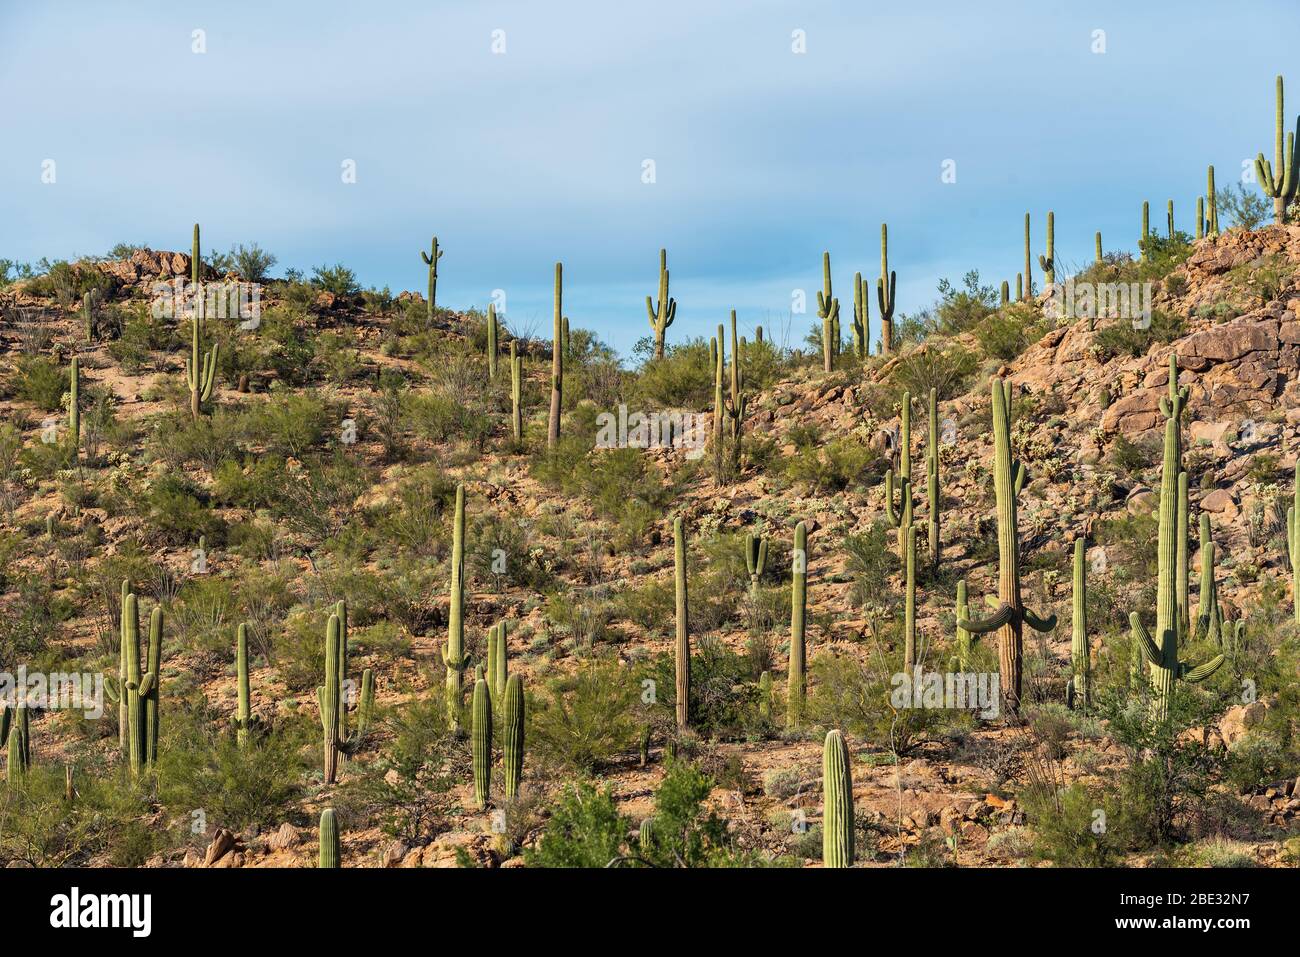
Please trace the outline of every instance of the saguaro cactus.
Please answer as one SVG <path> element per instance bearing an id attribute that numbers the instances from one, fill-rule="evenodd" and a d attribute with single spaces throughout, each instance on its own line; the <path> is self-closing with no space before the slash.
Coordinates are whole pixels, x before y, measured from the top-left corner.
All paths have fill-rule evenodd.
<path id="1" fill-rule="evenodd" d="M 190 395 L 190 409 L 192 418 L 197 419 L 201 412 L 201 404 L 210 400 L 212 396 L 219 357 L 220 342 L 214 342 L 211 351 L 204 352 L 201 345 L 206 306 L 206 299 L 201 293 L 194 299 L 194 314 L 192 320 L 192 328 L 190 357 L 186 365 L 186 374 Z"/>
<path id="2" fill-rule="evenodd" d="M 767 553 L 767 538 L 747 533 L 745 539 L 745 553 L 746 563 L 751 585 L 750 590 L 752 598 L 756 598 L 758 593 L 760 579 L 765 569 Z"/>
<path id="3" fill-rule="evenodd" d="M 1205 218 L 1205 204 L 1204 197 L 1198 195 L 1196 206 L 1195 239 L 1198 240 L 1204 238 L 1207 232 L 1207 224 Z"/>
<path id="4" fill-rule="evenodd" d="M 1174 201 L 1171 199 L 1167 201 L 1167 238 L 1173 239 L 1175 231 L 1174 206 Z"/>
<path id="5" fill-rule="evenodd" d="M 660 253 L 658 296 L 657 302 L 650 296 L 646 296 L 646 307 L 650 325 L 654 332 L 654 359 L 662 359 L 664 355 L 666 329 L 671 326 L 675 318 L 676 302 L 669 294 L 669 271 L 666 264 L 666 249 L 661 248 Z"/>
<path id="6" fill-rule="evenodd" d="M 831 729 L 826 735 L 823 754 L 823 866 L 838 868 L 852 867 L 855 857 L 855 828 L 850 757 L 847 746 L 840 731 Z"/>
<path id="7" fill-rule="evenodd" d="M 1033 284 L 1032 277 L 1031 228 L 1031 214 L 1027 212 L 1024 218 L 1024 276 L 1023 297 L 1026 301 L 1032 297 Z"/>
<path id="8" fill-rule="evenodd" d="M 965 671 L 969 662 L 973 640 L 972 633 L 961 625 L 969 616 L 967 588 L 965 579 L 959 579 L 956 588 L 956 603 L 955 607 L 956 619 L 955 637 L 956 641 L 956 666 L 955 671 Z"/>
<path id="9" fill-rule="evenodd" d="M 730 423 L 730 429 L 734 451 L 738 454 L 743 421 L 747 406 L 746 398 L 743 393 L 744 379 L 740 360 L 743 349 L 743 340 L 738 340 L 736 311 L 732 309 L 730 315 L 730 327 L 732 352 L 730 366 L 730 399 L 724 408 Z"/>
<path id="10" fill-rule="evenodd" d="M 1300 623 L 1300 523 L 1300 466 L 1298 466 L 1295 473 L 1293 497 L 1293 505 L 1288 509 L 1287 520 L 1287 534 L 1288 556 L 1292 574 L 1293 614 L 1295 622 Z"/>
<path id="11" fill-rule="evenodd" d="M 122 645 L 118 687 L 115 692 L 119 703 L 119 717 L 124 723 L 125 732 L 120 732 L 124 752 L 131 774 L 136 777 L 142 772 L 148 760 L 150 744 L 146 702 L 157 681 L 157 671 L 141 672 L 138 606 L 137 598 L 124 581 L 121 629 Z M 159 633 L 161 629 L 161 614 L 155 616 Z"/>
<path id="12" fill-rule="evenodd" d="M 504 620 L 497 625 L 495 639 L 496 648 L 495 659 L 492 666 L 489 670 L 489 679 L 494 698 L 498 698 L 505 693 L 508 680 L 508 621 Z"/>
<path id="13" fill-rule="evenodd" d="M 202 277 L 202 265 L 200 253 L 200 227 L 197 223 L 193 225 L 191 263 L 191 282 L 196 285 L 200 284 Z"/>
<path id="14" fill-rule="evenodd" d="M 155 606 L 150 616 L 150 630 L 146 656 L 145 675 L 142 681 L 140 693 L 143 711 L 143 755 L 145 763 L 152 768 L 157 762 L 159 736 L 162 635 L 163 625 L 163 612 L 161 606 Z"/>
<path id="15" fill-rule="evenodd" d="M 462 694 L 462 675 L 469 663 L 464 648 L 463 619 L 464 583 L 465 488 L 462 483 L 457 487 L 452 540 L 450 599 L 448 619 L 448 639 L 442 655 L 446 671 L 446 688 L 448 717 L 452 728 L 458 732 L 461 726 Z"/>
<path id="16" fill-rule="evenodd" d="M 825 372 L 830 372 L 838 349 L 839 331 L 839 300 L 833 296 L 829 251 L 823 253 L 823 289 L 817 292 L 818 314 L 822 321 L 823 366 Z"/>
<path id="17" fill-rule="evenodd" d="M 717 335 L 713 338 L 711 351 L 714 368 L 714 402 L 713 447 L 715 458 L 720 464 L 724 444 L 723 427 L 725 419 L 723 384 L 725 361 L 725 337 L 723 324 L 719 323 L 717 329 Z"/>
<path id="18" fill-rule="evenodd" d="M 1100 264 L 1103 260 L 1103 254 L 1102 233 L 1098 230 L 1095 234 L 1095 262 Z"/>
<path id="19" fill-rule="evenodd" d="M 238 745 L 242 748 L 246 747 L 250 741 L 251 719 L 251 697 L 249 675 L 248 644 L 248 632 L 246 623 L 242 623 L 238 626 L 237 635 L 236 658 L 238 693 L 238 702 L 235 724 Z"/>
<path id="20" fill-rule="evenodd" d="M 1168 698 L 1177 679 L 1198 682 L 1209 677 L 1222 665 L 1224 658 L 1222 654 L 1198 667 L 1191 667 L 1178 659 L 1179 633 L 1176 588 L 1176 533 L 1178 476 L 1181 470 L 1180 465 L 1177 418 L 1168 417 L 1166 424 L 1160 503 L 1158 545 L 1158 575 L 1156 629 L 1159 641 L 1155 642 L 1136 612 L 1130 613 L 1130 622 L 1135 643 L 1149 666 L 1150 680 L 1155 693 L 1152 705 L 1154 718 L 1162 721 L 1168 714 Z"/>
<path id="21" fill-rule="evenodd" d="M 29 712 L 24 699 L 20 695 L 17 704 L 11 707 L 7 706 L 0 712 L 0 741 L 7 744 L 7 762 L 6 779 L 9 784 L 16 785 L 22 782 L 30 766 L 31 757 L 30 746 L 30 729 Z"/>
<path id="22" fill-rule="evenodd" d="M 443 257 L 443 250 L 439 249 L 437 236 L 433 236 L 429 253 L 421 252 L 422 261 L 428 266 L 428 292 L 426 304 L 426 317 L 429 324 L 433 322 L 436 301 L 437 273 L 438 260 Z"/>
<path id="23" fill-rule="evenodd" d="M 1089 643 L 1087 634 L 1086 595 L 1085 540 L 1081 537 L 1076 539 L 1073 552 L 1072 635 L 1071 654 L 1074 674 L 1067 686 L 1067 705 L 1072 708 L 1077 707 L 1086 714 L 1089 708 L 1091 699 L 1091 668 Z"/>
<path id="24" fill-rule="evenodd" d="M 71 360 L 69 377 L 70 381 L 70 387 L 68 409 L 68 421 L 72 444 L 72 458 L 74 463 L 79 459 L 80 434 L 80 420 L 79 387 L 80 378 L 78 357 L 74 356 Z"/>
<path id="25" fill-rule="evenodd" d="M 1046 289 L 1050 291 L 1055 282 L 1054 237 L 1054 212 L 1049 211 L 1047 215 L 1046 254 L 1039 257 L 1040 266 L 1044 272 Z"/>
<path id="26" fill-rule="evenodd" d="M 796 526 L 794 536 L 794 549 L 792 555 L 792 610 L 787 693 L 787 725 L 793 729 L 801 723 L 806 686 L 806 660 L 805 627 L 807 591 L 807 534 L 805 524 L 801 521 Z"/>
<path id="27" fill-rule="evenodd" d="M 518 355 L 517 344 L 513 339 L 510 344 L 510 366 L 511 370 L 512 434 L 516 442 L 521 442 L 523 438 L 522 397 L 522 384 L 523 380 L 522 357 Z"/>
<path id="28" fill-rule="evenodd" d="M 1285 121 L 1284 110 L 1284 84 L 1282 75 L 1278 75 L 1275 80 L 1276 98 L 1275 123 L 1275 161 L 1270 164 L 1261 151 L 1256 157 L 1255 166 L 1257 179 L 1264 193 L 1273 199 L 1275 223 L 1280 225 L 1286 223 L 1286 210 L 1295 196 L 1298 186 L 1295 170 L 1297 156 L 1294 132 L 1284 132 Z"/>
<path id="29" fill-rule="evenodd" d="M 507 681 L 504 697 L 503 760 L 504 770 L 504 789 L 506 800 L 512 800 L 517 797 L 522 779 L 525 751 L 525 703 L 522 678 L 514 673 Z"/>
<path id="30" fill-rule="evenodd" d="M 905 573 L 904 669 L 909 672 L 918 661 L 916 623 L 916 527 L 908 527 L 907 534 Z"/>
<path id="31" fill-rule="evenodd" d="M 554 447 L 558 442 L 560 437 L 563 377 L 563 349 L 562 345 L 563 329 L 562 302 L 562 263 L 556 262 L 555 269 L 553 331 L 552 364 L 552 383 L 550 409 L 548 423 L 548 448 Z"/>
<path id="32" fill-rule="evenodd" d="M 319 829 L 319 868 L 341 868 L 342 849 L 339 830 L 334 809 L 326 808 L 321 813 Z"/>
<path id="33" fill-rule="evenodd" d="M 991 388 L 994 447 L 994 480 L 998 519 L 999 567 L 999 606 L 989 618 L 980 621 L 960 620 L 958 626 L 976 634 L 998 632 L 1002 707 L 1010 714 L 1018 714 L 1022 687 L 1023 624 L 1042 632 L 1054 630 L 1056 622 L 1055 614 L 1044 620 L 1023 606 L 1021 595 L 1019 564 L 1017 498 L 1027 475 L 1023 463 L 1011 461 L 1011 383 L 994 377 Z"/>
<path id="34" fill-rule="evenodd" d="M 96 336 L 95 313 L 99 295 L 96 290 L 84 292 L 82 299 L 82 317 L 87 343 L 94 343 Z"/>
<path id="35" fill-rule="evenodd" d="M 867 282 L 859 271 L 854 277 L 854 313 L 852 329 L 854 353 L 859 360 L 865 360 L 870 354 L 870 343 L 869 336 L 870 328 L 869 305 L 870 301 Z M 761 341 L 761 333 L 758 340 Z"/>
<path id="36" fill-rule="evenodd" d="M 770 672 L 765 670 L 760 676 L 758 683 L 758 711 L 760 719 L 766 722 L 772 720 L 773 688 Z"/>
<path id="37" fill-rule="evenodd" d="M 341 624 L 337 614 L 331 614 L 327 624 L 325 650 L 325 682 L 316 690 L 323 734 L 323 767 L 325 784 L 332 784 L 336 782 L 340 751 L 340 711 L 343 706 L 340 695 L 339 654 Z"/>
<path id="38" fill-rule="evenodd" d="M 1150 208 L 1149 201 L 1143 201 L 1142 210 L 1141 233 L 1139 247 L 1139 259 L 1145 259 L 1145 250 L 1142 248 L 1150 236 L 1149 218 Z"/>
<path id="39" fill-rule="evenodd" d="M 888 239 L 887 224 L 881 224 L 881 276 L 877 283 L 877 296 L 881 322 L 881 355 L 888 356 L 892 351 L 892 325 L 895 307 L 896 273 L 888 270 Z"/>
<path id="40" fill-rule="evenodd" d="M 675 620 L 676 624 L 675 667 L 676 724 L 679 731 L 688 728 L 690 717 L 690 650 L 688 590 L 688 582 L 686 558 L 686 540 L 681 517 L 674 520 Z"/>
<path id="41" fill-rule="evenodd" d="M 909 391 L 903 393 L 900 416 L 900 434 L 897 452 L 898 463 L 897 482 L 899 489 L 899 504 L 896 512 L 894 506 L 895 471 L 891 468 L 886 471 L 884 484 L 886 517 L 890 525 L 898 529 L 898 554 L 900 562 L 906 561 L 907 533 L 912 524 L 913 516 L 912 491 L 910 477 L 910 452 L 911 396 Z"/>
<path id="42" fill-rule="evenodd" d="M 1196 613 L 1191 622 L 1191 637 L 1195 639 L 1203 637 L 1216 642 L 1222 642 L 1223 626 L 1222 613 L 1218 604 L 1215 571 L 1216 548 L 1211 536 L 1210 518 L 1208 514 L 1202 512 L 1199 525 L 1201 564 L 1200 589 Z M 1186 633 L 1180 630 L 1180 642 Z"/>
<path id="43" fill-rule="evenodd" d="M 486 324 L 487 341 L 486 346 L 489 378 L 495 380 L 497 373 L 499 345 L 498 341 L 499 335 L 499 326 L 494 303 L 489 303 L 488 308 Z"/>
<path id="44" fill-rule="evenodd" d="M 472 755 L 474 794 L 477 808 L 481 810 L 486 808 L 490 794 L 491 767 L 492 761 L 492 711 L 487 681 L 480 678 L 475 683 L 472 699 Z"/>
<path id="45" fill-rule="evenodd" d="M 1189 493 L 1187 472 L 1179 473 L 1178 488 L 1176 568 L 1177 572 L 1177 612 L 1180 624 L 1181 634 L 1187 635 L 1190 627 L 1189 582 Z"/>
<path id="46" fill-rule="evenodd" d="M 1215 187 L 1215 177 L 1214 168 L 1211 164 L 1207 169 L 1207 194 L 1206 198 L 1207 208 L 1207 236 L 1217 237 L 1219 233 L 1219 225 L 1217 213 L 1217 195 Z"/>
<path id="47" fill-rule="evenodd" d="M 929 397 L 929 409 L 927 459 L 928 535 L 929 558 L 932 569 L 937 569 L 940 557 L 940 518 L 941 504 L 939 483 L 940 447 L 937 389 L 931 387 Z"/>

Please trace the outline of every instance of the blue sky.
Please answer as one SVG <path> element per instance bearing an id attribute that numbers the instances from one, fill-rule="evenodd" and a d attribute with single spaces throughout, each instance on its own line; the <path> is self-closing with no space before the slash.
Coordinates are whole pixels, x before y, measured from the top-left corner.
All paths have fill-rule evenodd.
<path id="1" fill-rule="evenodd" d="M 1287 68 L 1300 15 L 1293 2 L 1176 4 L 1011 2 L 892 4 L 857 2 L 469 2 L 159 3 L 71 2 L 0 5 L 0 84 L 6 103 L 0 166 L 0 258 L 31 260 L 103 252 L 118 241 L 187 250 L 191 223 L 201 222 L 206 248 L 255 241 L 295 268 L 343 261 L 368 285 L 424 290 L 422 251 L 436 232 L 444 249 L 438 299 L 449 306 L 485 305 L 493 288 L 506 290 L 510 324 L 548 336 L 553 262 L 565 262 L 566 314 L 625 353 L 648 331 L 643 296 L 656 290 L 658 248 L 666 245 L 679 314 L 669 339 L 709 333 L 733 306 L 745 330 L 760 322 L 779 341 L 795 288 L 807 290 L 810 314 L 794 317 L 793 344 L 812 322 L 822 249 L 831 250 L 836 288 L 848 315 L 853 271 L 879 274 L 879 223 L 888 221 L 901 312 L 932 303 L 937 281 L 976 268 L 993 284 L 1020 269 L 1022 216 L 1033 212 L 1035 254 L 1041 251 L 1046 211 L 1055 210 L 1058 258 L 1086 264 L 1098 228 L 1108 248 L 1134 248 L 1144 198 L 1161 225 L 1167 198 L 1187 225 L 1211 162 L 1223 186 L 1261 149 L 1272 155 L 1273 77 Z M 56 161 L 57 183 L 40 182 L 45 159 Z M 358 181 L 342 183 L 341 163 L 355 160 Z M 956 183 L 940 182 L 943 161 L 956 161 Z M 195 29 L 205 30 L 207 53 L 191 52 Z M 1106 53 L 1092 53 L 1094 30 L 1105 30 Z M 791 52 L 795 30 L 805 31 L 806 54 Z M 1299 70 L 1287 111 L 1300 112 Z M 641 182 L 645 159 L 655 162 L 655 183 Z M 504 31 L 505 53 L 492 52 L 496 30 Z"/>

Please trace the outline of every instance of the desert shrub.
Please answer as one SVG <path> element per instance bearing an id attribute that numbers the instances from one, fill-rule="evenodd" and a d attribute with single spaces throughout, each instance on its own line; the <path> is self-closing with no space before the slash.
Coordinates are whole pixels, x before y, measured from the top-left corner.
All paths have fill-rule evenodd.
<path id="1" fill-rule="evenodd" d="M 710 356 L 710 343 L 702 338 L 694 338 L 677 344 L 669 344 L 662 359 L 650 359 L 642 365 L 632 390 L 629 405 L 635 404 L 645 412 L 684 408 L 698 410 L 711 407 L 713 397 L 714 369 Z"/>
<path id="2" fill-rule="evenodd" d="M 848 568 L 853 577 L 852 601 L 857 606 L 885 606 L 894 604 L 896 596 L 888 592 L 889 576 L 898 566 L 896 554 L 896 533 L 883 522 L 876 522 L 864 532 L 846 537 L 843 546 L 848 556 Z"/>
<path id="3" fill-rule="evenodd" d="M 1006 362 L 1013 359 L 1041 337 L 1046 330 L 1046 323 L 1040 311 L 1030 303 L 1012 303 L 986 318 L 981 324 L 978 331 L 980 341 L 987 355 Z"/>
<path id="4" fill-rule="evenodd" d="M 727 822 L 704 805 L 715 786 L 714 779 L 685 760 L 673 760 L 670 764 L 656 794 L 651 836 L 648 846 L 639 846 L 637 856 L 641 861 L 655 867 L 684 867 L 688 868 L 751 865 L 759 862 L 751 855 L 739 854 L 728 831 Z"/>
<path id="5" fill-rule="evenodd" d="M 733 652 L 714 636 L 706 634 L 694 642 L 691 658 L 690 711 L 692 728 L 700 734 L 720 738 L 742 737 L 746 730 L 757 725 L 758 690 L 750 680 L 750 665 L 745 655 Z M 655 705 L 667 715 L 675 715 L 676 704 L 675 663 L 672 655 L 664 654 L 657 657 L 646 673 L 656 683 Z"/>
<path id="6" fill-rule="evenodd" d="M 241 416 L 244 435 L 248 442 L 269 452 L 300 458 L 309 450 L 320 445 L 331 428 L 341 430 L 342 416 L 319 396 L 311 392 L 295 393 L 285 391 L 273 394 L 269 400 L 250 407 Z"/>
<path id="7" fill-rule="evenodd" d="M 592 660 L 570 677 L 556 679 L 549 683 L 546 697 L 530 710 L 529 746 L 542 760 L 567 769 L 589 772 L 608 764 L 633 743 L 636 727 L 631 717 L 642 690 L 630 671 L 612 661 Z"/>
<path id="8" fill-rule="evenodd" d="M 956 287 L 945 278 L 940 280 L 938 288 L 941 298 L 934 311 L 939 331 L 951 335 L 968 331 L 994 312 L 999 298 L 999 292 L 992 286 L 981 286 L 978 270 L 972 270 L 963 276 L 962 287 Z"/>
<path id="9" fill-rule="evenodd" d="M 111 774 L 81 773 L 75 774 L 76 801 L 66 802 L 64 768 L 60 765 L 44 765 L 34 762 L 21 787 L 0 788 L 0 866 L 61 867 L 84 866 L 99 862 L 100 855 L 112 854 L 114 866 L 138 866 L 143 863 L 138 840 L 128 840 L 147 808 L 142 792 L 115 780 Z"/>
<path id="10" fill-rule="evenodd" d="M 432 466 L 424 466 L 419 473 L 404 481 L 398 486 L 388 508 L 377 520 L 380 534 L 397 545 L 403 551 L 426 557 L 438 557 L 445 549 L 449 526 L 448 517 L 449 509 L 454 506 L 456 483 Z"/>
<path id="11" fill-rule="evenodd" d="M 1099 361 L 1105 362 L 1120 356 L 1136 357 L 1145 355 L 1153 345 L 1172 342 L 1184 333 L 1182 317 L 1155 309 L 1149 324 L 1139 323 L 1123 318 L 1108 320 L 1095 333 L 1090 349 Z"/>
<path id="12" fill-rule="evenodd" d="M 564 789 L 560 801 L 554 808 L 536 846 L 525 850 L 525 861 L 529 867 L 552 868 L 604 868 L 621 857 L 630 822 L 619 814 L 609 789 L 597 790 L 593 784 L 584 781 L 575 783 Z"/>
<path id="13" fill-rule="evenodd" d="M 910 391 L 913 396 L 919 398 L 928 397 L 931 388 L 936 388 L 940 402 L 965 392 L 978 366 L 978 356 L 954 343 L 944 347 L 932 342 L 902 354 L 890 375 L 891 380 L 899 391 Z"/>
<path id="14" fill-rule="evenodd" d="M 254 242 L 246 246 L 241 243 L 236 247 L 232 246 L 229 255 L 234 270 L 244 279 L 249 282 L 258 283 L 265 281 L 268 277 L 270 269 L 276 264 L 278 258 L 269 252 L 262 249 Z"/>
<path id="15" fill-rule="evenodd" d="M 822 493 L 840 491 L 853 487 L 860 487 L 875 477 L 883 475 L 887 463 L 881 454 L 860 437 L 849 435 L 835 438 L 819 446 L 797 446 L 793 455 L 786 461 L 785 476 L 790 482 L 807 484 L 812 490 Z"/>
<path id="16" fill-rule="evenodd" d="M 138 510 L 147 523 L 154 539 L 168 545 L 196 544 L 201 536 L 215 539 L 224 527 L 224 522 L 205 503 L 205 494 L 181 474 L 167 473 L 155 479 L 139 501 Z"/>
<path id="17" fill-rule="evenodd" d="M 69 372 L 44 356 L 20 357 L 12 384 L 13 394 L 18 398 L 36 405 L 40 409 L 47 412 L 63 410 L 63 395 L 69 391 Z"/>
<path id="18" fill-rule="evenodd" d="M 361 461 L 340 452 L 329 458 L 304 463 L 298 472 L 283 474 L 280 493 L 271 511 L 292 529 L 305 535 L 314 542 L 319 544 L 338 537 L 360 512 L 359 499 L 370 486 L 370 471 Z"/>
<path id="19" fill-rule="evenodd" d="M 312 286 L 323 291 L 342 297 L 351 297 L 361 292 L 354 271 L 338 263 L 332 266 L 324 265 L 313 267 L 311 281 Z"/>

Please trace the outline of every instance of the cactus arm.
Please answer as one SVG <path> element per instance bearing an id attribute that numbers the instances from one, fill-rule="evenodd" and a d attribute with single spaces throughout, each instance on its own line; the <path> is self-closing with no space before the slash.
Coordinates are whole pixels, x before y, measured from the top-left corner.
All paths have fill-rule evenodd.
<path id="1" fill-rule="evenodd" d="M 1001 604 L 996 612 L 987 618 L 979 620 L 971 620 L 960 617 L 957 622 L 957 627 L 975 634 L 984 634 L 994 631 L 1010 622 L 1015 614 L 1013 608 L 1007 604 Z"/>
<path id="2" fill-rule="evenodd" d="M 1225 657 L 1222 653 L 1209 661 L 1197 667 L 1192 668 L 1185 663 L 1180 663 L 1180 679 L 1193 683 L 1202 681 L 1213 675 L 1225 661 Z"/>
<path id="3" fill-rule="evenodd" d="M 1150 664 L 1159 665 L 1162 660 L 1161 652 L 1152 639 L 1151 635 L 1141 621 L 1137 613 L 1133 611 L 1130 615 L 1130 622 L 1133 636 L 1143 656 Z"/>
<path id="4" fill-rule="evenodd" d="M 1026 608 L 1022 610 L 1022 616 L 1025 623 L 1035 630 L 1041 633 L 1045 633 L 1053 631 L 1056 627 L 1057 623 L 1057 617 L 1054 613 L 1045 618 L 1040 617 L 1030 610 Z"/>

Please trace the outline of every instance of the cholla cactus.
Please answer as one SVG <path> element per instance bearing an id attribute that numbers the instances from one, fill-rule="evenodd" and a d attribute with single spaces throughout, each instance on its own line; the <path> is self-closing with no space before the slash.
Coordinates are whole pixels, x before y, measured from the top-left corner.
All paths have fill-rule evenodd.
<path id="1" fill-rule="evenodd" d="M 999 605 L 990 617 L 981 621 L 959 620 L 958 626 L 976 634 L 998 631 L 999 640 L 1000 680 L 1003 709 L 1011 715 L 1019 712 L 1022 683 L 1023 625 L 1027 624 L 1041 632 L 1053 631 L 1056 624 L 1055 614 L 1043 620 L 1024 606 L 1021 597 L 1019 558 L 1017 499 L 1027 474 L 1022 462 L 1013 462 L 1011 454 L 1011 384 L 995 377 L 991 384 L 994 446 L 994 480 L 998 519 L 999 575 Z"/>
<path id="2" fill-rule="evenodd" d="M 433 321 L 436 301 L 437 271 L 438 260 L 444 255 L 443 250 L 439 249 L 437 236 L 432 236 L 430 252 L 421 252 L 422 259 L 428 268 L 428 292 L 426 304 L 426 314 L 427 322 L 431 325 Z"/>
<path id="3" fill-rule="evenodd" d="M 654 332 L 654 359 L 662 359 L 664 355 L 666 329 L 671 326 L 675 318 L 676 302 L 669 294 L 669 271 L 666 264 L 666 249 L 660 249 L 658 296 L 657 304 L 651 296 L 646 296 L 646 307 L 650 325 Z"/>
<path id="4" fill-rule="evenodd" d="M 831 729 L 826 735 L 823 753 L 823 863 L 825 867 L 841 868 L 853 866 L 854 858 L 855 824 L 850 758 L 847 746 L 840 731 Z"/>
<path id="5" fill-rule="evenodd" d="M 1286 223 L 1286 211 L 1296 194 L 1298 184 L 1295 171 L 1297 158 L 1295 134 L 1291 132 L 1284 132 L 1285 123 L 1284 106 L 1284 84 L 1282 75 L 1278 75 L 1275 80 L 1276 98 L 1275 125 L 1275 160 L 1271 165 L 1261 150 L 1255 161 L 1256 177 L 1264 193 L 1273 199 L 1275 223 L 1281 225 Z"/>

